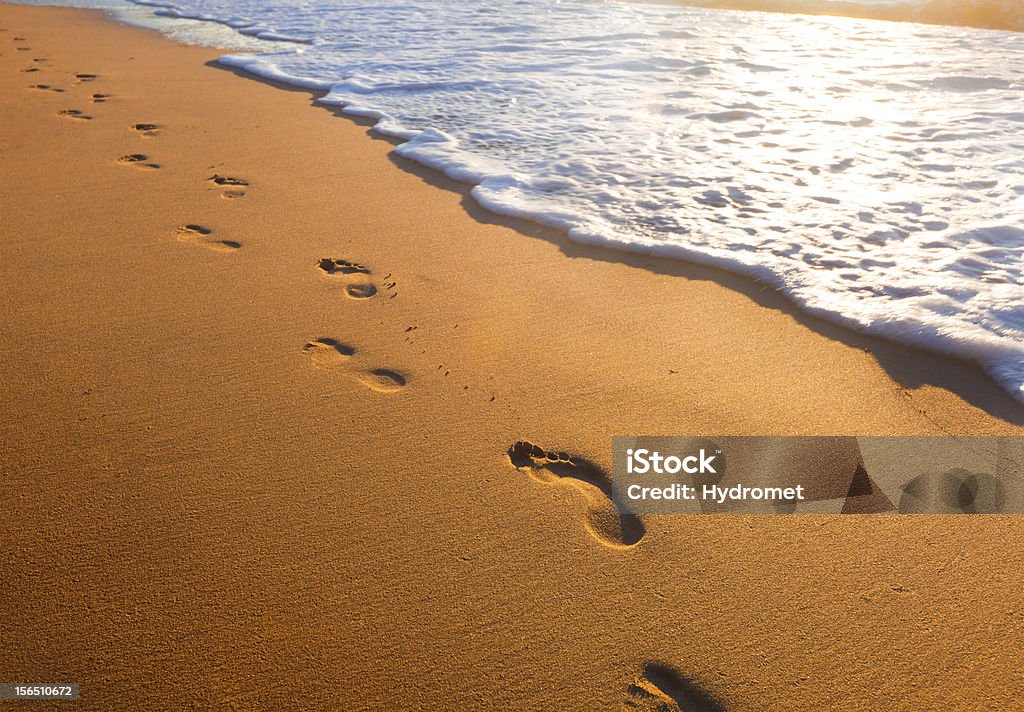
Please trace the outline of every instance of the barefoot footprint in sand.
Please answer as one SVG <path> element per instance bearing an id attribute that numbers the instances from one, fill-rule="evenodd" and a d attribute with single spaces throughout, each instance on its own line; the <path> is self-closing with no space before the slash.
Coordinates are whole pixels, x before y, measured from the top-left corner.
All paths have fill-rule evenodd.
<path id="1" fill-rule="evenodd" d="M 213 230 L 197 224 L 187 224 L 178 228 L 177 233 L 178 239 L 182 241 L 201 245 L 210 249 L 221 252 L 231 252 L 242 247 L 240 242 L 229 240 L 222 240 L 211 237 Z"/>
<path id="2" fill-rule="evenodd" d="M 75 109 L 65 109 L 57 112 L 58 115 L 67 118 L 79 120 L 91 120 L 92 116 L 85 115 L 82 111 Z"/>
<path id="3" fill-rule="evenodd" d="M 336 339 L 324 337 L 308 342 L 303 348 L 303 352 L 315 367 L 325 370 L 342 372 L 358 381 L 371 390 L 384 393 L 396 392 L 406 386 L 406 377 L 397 371 L 379 368 L 367 370 L 360 370 L 351 366 L 350 360 L 356 353 L 356 349 Z"/>
<path id="4" fill-rule="evenodd" d="M 365 299 L 375 296 L 378 290 L 375 284 L 367 279 L 371 273 L 369 268 L 361 264 L 343 259 L 326 257 L 320 259 L 317 266 L 328 275 L 336 276 L 340 275 L 349 277 L 355 281 L 347 285 L 345 289 L 346 295 L 353 299 Z"/>
<path id="5" fill-rule="evenodd" d="M 618 512 L 612 503 L 610 479 L 599 466 L 582 458 L 571 456 L 564 452 L 549 452 L 527 441 L 518 441 L 508 449 L 507 454 L 512 464 L 518 469 L 526 472 L 536 481 L 551 485 L 565 483 L 581 491 L 588 498 L 589 508 L 585 523 L 588 530 L 600 543 L 615 548 L 625 548 L 636 544 L 645 535 L 645 527 L 637 515 Z"/>
<path id="6" fill-rule="evenodd" d="M 684 712 L 723 712 L 724 708 L 712 697 L 684 677 L 671 667 L 658 663 L 647 663 L 643 672 L 627 689 L 627 697 L 622 706 L 626 709 L 633 709 L 666 712 L 673 710 L 680 710 Z"/>
<path id="7" fill-rule="evenodd" d="M 120 164 L 134 167 L 142 169 L 159 169 L 160 165 L 156 163 L 150 162 L 148 156 L 144 154 L 135 153 L 121 156 L 118 160 Z"/>
<path id="8" fill-rule="evenodd" d="M 349 277 L 357 281 L 345 286 L 345 294 L 354 299 L 368 299 L 377 293 L 377 285 L 370 281 L 370 268 L 363 264 L 335 257 L 321 257 L 316 265 L 330 275 L 336 276 L 340 275 Z"/>
<path id="9" fill-rule="evenodd" d="M 131 129 L 143 137 L 154 137 L 159 134 L 160 128 L 157 124 L 147 123 L 137 123 L 132 125 Z"/>
<path id="10" fill-rule="evenodd" d="M 221 197 L 227 199 L 233 199 L 243 197 L 246 193 L 246 189 L 249 185 L 249 181 L 241 178 L 229 176 L 224 176 L 215 174 L 206 180 L 217 186 L 224 188 L 221 193 Z"/>

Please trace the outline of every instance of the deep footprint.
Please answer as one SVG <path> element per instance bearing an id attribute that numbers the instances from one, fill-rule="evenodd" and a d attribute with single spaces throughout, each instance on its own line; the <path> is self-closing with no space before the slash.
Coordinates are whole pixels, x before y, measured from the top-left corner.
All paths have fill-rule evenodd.
<path id="1" fill-rule="evenodd" d="M 44 84 L 37 84 L 29 87 L 36 90 L 44 91 L 48 91 L 58 93 L 62 93 L 66 90 L 63 89 Z"/>
<path id="2" fill-rule="evenodd" d="M 188 224 L 178 228 L 177 232 L 179 240 L 199 244 L 213 250 L 223 252 L 230 252 L 238 249 L 243 246 L 240 242 L 229 240 L 218 240 L 209 236 L 214 232 L 210 229 L 197 224 Z"/>
<path id="3" fill-rule="evenodd" d="M 148 157 L 144 154 L 128 154 L 120 157 L 118 160 L 119 163 L 125 165 L 130 165 L 142 169 L 159 169 L 161 165 L 149 161 Z"/>
<path id="4" fill-rule="evenodd" d="M 93 103 L 103 103 L 110 99 L 111 95 L 107 94 L 99 93 L 94 93 L 91 98 Z"/>
<path id="5" fill-rule="evenodd" d="M 207 179 L 219 186 L 249 186 L 249 181 L 236 177 L 222 176 L 218 174 L 215 174 Z"/>
<path id="6" fill-rule="evenodd" d="M 346 288 L 346 295 L 353 299 L 359 300 L 373 297 L 377 292 L 376 286 L 372 284 L 357 284 L 351 285 Z"/>
<path id="7" fill-rule="evenodd" d="M 685 712 L 724 712 L 724 707 L 708 694 L 692 683 L 671 667 L 657 663 L 648 663 L 644 669 L 644 673 L 629 686 L 623 708 L 669 712 L 676 709 Z"/>
<path id="8" fill-rule="evenodd" d="M 344 259 L 325 257 L 318 260 L 318 266 L 321 270 L 330 275 L 369 275 L 372 271 L 364 265 Z M 371 282 L 360 282 L 346 286 L 345 293 L 349 298 L 357 300 L 369 299 L 377 294 L 378 290 L 375 284 Z"/>
<path id="9" fill-rule="evenodd" d="M 321 258 L 318 263 L 318 267 L 325 272 L 329 274 L 370 274 L 370 270 L 363 265 L 343 259 L 335 258 Z"/>
<path id="10" fill-rule="evenodd" d="M 80 82 L 87 82 L 92 81 L 98 78 L 98 75 L 89 73 L 76 73 L 75 75 L 76 79 Z"/>
<path id="11" fill-rule="evenodd" d="M 612 501 L 611 480 L 600 467 L 585 459 L 571 456 L 564 452 L 549 452 L 527 441 L 518 441 L 508 449 L 507 454 L 513 465 L 518 469 L 527 471 L 534 480 L 547 484 L 556 484 L 563 480 L 584 492 L 592 504 L 586 519 L 587 530 L 600 542 L 608 546 L 620 548 L 632 546 L 641 540 L 645 533 L 645 528 L 638 516 L 628 513 L 618 513 Z"/>

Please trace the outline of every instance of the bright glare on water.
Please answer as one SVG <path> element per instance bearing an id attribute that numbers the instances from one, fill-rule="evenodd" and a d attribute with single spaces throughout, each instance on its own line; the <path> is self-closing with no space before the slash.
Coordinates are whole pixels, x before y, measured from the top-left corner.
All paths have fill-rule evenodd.
<path id="1" fill-rule="evenodd" d="M 474 196 L 487 208 L 565 228 L 572 239 L 716 264 L 770 282 L 807 310 L 879 335 L 976 360 L 1019 399 L 1024 385 L 1024 35 L 975 29 L 610 2 L 538 0 L 325 0 L 174 0 L 170 14 L 219 20 L 250 35 L 308 43 L 278 42 L 269 54 L 231 56 L 221 60 L 259 74 L 330 91 L 323 101 L 381 119 L 378 129 L 408 139 L 397 152 L 475 184 Z"/>

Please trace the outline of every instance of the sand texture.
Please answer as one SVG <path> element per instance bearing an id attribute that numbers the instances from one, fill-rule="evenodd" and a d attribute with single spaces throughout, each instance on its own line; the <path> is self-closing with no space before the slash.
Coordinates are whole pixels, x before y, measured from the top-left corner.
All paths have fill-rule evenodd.
<path id="1" fill-rule="evenodd" d="M 79 681 L 85 709 L 450 709 L 1007 710 L 1024 699 L 1019 653 L 1024 647 L 1024 523 L 1019 518 L 659 516 L 625 521 L 611 512 L 605 484 L 613 434 L 1022 434 L 1023 411 L 975 367 L 854 334 L 794 311 L 775 293 L 717 270 L 576 246 L 556 233 L 492 215 L 473 205 L 466 188 L 390 155 L 393 147 L 361 125 L 312 104 L 313 95 L 242 78 L 212 63 L 219 51 L 184 46 L 86 11 L 4 5 L 0 21 L 0 681 Z M 558 452 L 586 463 L 585 476 L 559 477 Z M 556 454 L 555 460 L 525 456 L 513 446 L 521 440 Z"/>

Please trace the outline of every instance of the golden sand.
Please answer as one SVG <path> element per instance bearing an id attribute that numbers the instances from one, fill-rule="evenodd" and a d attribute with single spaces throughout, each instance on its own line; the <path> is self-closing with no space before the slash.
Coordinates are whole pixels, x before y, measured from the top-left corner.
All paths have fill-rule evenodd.
<path id="1" fill-rule="evenodd" d="M 614 540 L 601 488 L 553 477 L 539 462 L 513 462 L 509 447 L 526 440 L 609 471 L 612 434 L 1022 434 L 1023 411 L 974 367 L 844 331 L 795 311 L 775 292 L 716 270 L 579 246 L 536 226 L 498 218 L 473 205 L 465 187 L 406 163 L 362 125 L 311 105 L 312 95 L 238 77 L 212 63 L 218 51 L 181 45 L 88 11 L 0 6 L 0 347 L 0 681 L 78 681 L 89 709 L 616 709 L 625 706 L 749 709 L 1009 709 L 1024 697 L 1019 654 L 1024 647 L 1023 522 L 1015 518 L 646 516 L 632 535 Z"/>

